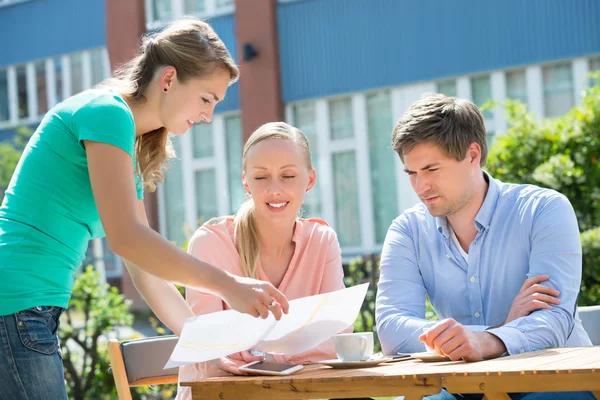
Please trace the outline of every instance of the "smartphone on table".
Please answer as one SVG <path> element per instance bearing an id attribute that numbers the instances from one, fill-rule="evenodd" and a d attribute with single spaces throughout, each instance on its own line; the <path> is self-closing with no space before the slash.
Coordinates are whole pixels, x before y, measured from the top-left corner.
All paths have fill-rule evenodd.
<path id="1" fill-rule="evenodd" d="M 298 365 L 290 364 L 278 363 L 263 361 L 256 361 L 245 365 L 239 368 L 240 371 L 252 374 L 267 375 L 282 376 L 289 375 L 300 370 L 305 367 L 302 365 Z"/>
<path id="2" fill-rule="evenodd" d="M 387 358 L 389 359 L 385 362 L 388 363 L 392 363 L 396 362 L 409 360 L 412 359 L 412 354 L 408 353 L 396 353 L 391 355 L 383 356 L 383 358 Z"/>

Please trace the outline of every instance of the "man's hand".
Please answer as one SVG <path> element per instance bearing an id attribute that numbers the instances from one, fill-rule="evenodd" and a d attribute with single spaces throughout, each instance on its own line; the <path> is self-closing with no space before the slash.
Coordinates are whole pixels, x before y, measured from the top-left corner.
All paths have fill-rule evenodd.
<path id="1" fill-rule="evenodd" d="M 503 354 L 506 350 L 504 343 L 498 338 L 492 334 L 487 332 L 472 332 L 453 319 L 447 319 L 439 322 L 426 332 L 424 332 L 418 339 L 426 344 L 428 348 L 433 349 L 439 354 L 447 356 L 452 360 L 479 361 L 498 357 Z"/>
<path id="2" fill-rule="evenodd" d="M 552 310 L 551 304 L 558 305 L 561 301 L 557 298 L 560 294 L 558 291 L 548 286 L 540 285 L 540 283 L 549 280 L 548 275 L 538 275 L 527 279 L 514 300 L 507 318 L 504 325 L 518 318 L 526 316 L 539 309 L 545 309 Z"/>

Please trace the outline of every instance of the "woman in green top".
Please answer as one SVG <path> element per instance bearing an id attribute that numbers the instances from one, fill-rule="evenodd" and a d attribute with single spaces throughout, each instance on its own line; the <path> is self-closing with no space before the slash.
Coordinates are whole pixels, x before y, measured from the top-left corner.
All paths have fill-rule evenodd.
<path id="1" fill-rule="evenodd" d="M 183 134 L 194 124 L 211 121 L 215 105 L 225 97 L 228 86 L 238 78 L 239 72 L 225 46 L 208 24 L 195 19 L 184 19 L 173 23 L 154 36 L 145 38 L 138 56 L 125 65 L 116 76 L 101 87 L 80 93 L 62 102 L 47 113 L 26 148 L 12 178 L 0 210 L 0 397 L 13 399 L 66 399 L 62 367 L 56 335 L 60 314 L 68 305 L 76 270 L 82 262 L 89 240 L 106 236 L 112 251 L 123 258 L 137 288 L 160 319 L 178 335 L 184 320 L 193 314 L 172 283 L 177 283 L 220 295 L 234 310 L 265 318 L 271 310 L 277 319 L 289 308 L 286 298 L 269 283 L 235 276 L 190 256 L 149 228 L 143 204 L 143 187 L 153 191 L 162 177 L 161 168 L 173 152 L 167 133 Z"/>

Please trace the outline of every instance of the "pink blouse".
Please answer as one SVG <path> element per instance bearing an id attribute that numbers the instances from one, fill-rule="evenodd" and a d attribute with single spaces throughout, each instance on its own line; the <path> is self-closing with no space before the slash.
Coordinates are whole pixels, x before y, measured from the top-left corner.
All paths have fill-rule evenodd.
<path id="1" fill-rule="evenodd" d="M 292 239 L 296 246 L 288 268 L 278 288 L 290 300 L 338 290 L 344 288 L 340 246 L 335 232 L 322 219 L 312 218 L 307 220 L 297 219 Z M 233 238 L 233 217 L 220 218 L 216 224 L 213 219 L 198 229 L 190 240 L 188 252 L 203 261 L 220 267 L 235 275 L 244 276 Z M 273 355 L 276 362 L 299 364 L 309 364 L 320 360 L 336 358 L 332 337 L 320 345 L 303 353 L 290 356 L 282 355 Z M 229 309 L 226 303 L 219 297 L 187 288 L 186 293 L 187 301 L 196 315 L 206 314 L 218 311 Z M 199 363 L 179 368 L 179 381 L 195 381 L 216 376 L 223 376 L 229 374 L 208 363 Z M 177 399 L 191 399 L 188 388 L 180 387 Z M 269 281 L 258 260 L 257 267 L 259 280 Z M 349 327 L 346 331 L 351 332 L 354 327 Z"/>

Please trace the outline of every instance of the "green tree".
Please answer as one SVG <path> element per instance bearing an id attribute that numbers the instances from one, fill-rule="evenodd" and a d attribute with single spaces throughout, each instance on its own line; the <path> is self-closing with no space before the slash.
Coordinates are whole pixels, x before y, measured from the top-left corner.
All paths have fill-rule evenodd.
<path id="1" fill-rule="evenodd" d="M 0 142 L 0 186 L 1 196 L 3 197 L 5 191 L 21 156 L 23 150 L 27 142 L 33 133 L 32 129 L 26 126 L 17 128 L 16 134 L 11 141 Z"/>
<path id="2" fill-rule="evenodd" d="M 131 326 L 133 322 L 133 315 L 129 308 L 131 303 L 115 288 L 101 282 L 100 273 L 89 266 L 82 270 L 75 282 L 69 306 L 62 316 L 59 334 L 69 398 L 74 400 L 87 399 L 117 399 L 117 393 L 110 367 L 106 343 L 107 335 L 118 327 Z M 130 389 L 134 400 L 168 399 L 175 397 L 176 385 L 160 385 L 155 387 L 142 386 Z"/>
<path id="3" fill-rule="evenodd" d="M 134 317 L 129 310 L 129 301 L 122 296 L 115 287 L 100 283 L 100 273 L 94 270 L 92 266 L 87 266 L 75 281 L 72 296 L 69 302 L 69 307 L 64 313 L 59 333 L 69 397 L 76 400 L 93 398 L 98 399 L 109 399 L 116 398 L 116 392 L 112 374 L 108 373 L 110 364 L 105 343 L 100 342 L 100 337 L 120 326 L 131 326 Z"/>
<path id="4" fill-rule="evenodd" d="M 600 226 L 600 165 L 597 160 L 600 155 L 600 86 L 594 86 L 586 90 L 580 106 L 575 107 L 565 115 L 557 118 L 539 119 L 525 109 L 524 105 L 516 101 L 508 100 L 505 105 L 506 114 L 509 127 L 506 133 L 498 136 L 490 151 L 487 168 L 494 177 L 506 182 L 528 183 L 557 190 L 568 197 L 574 208 L 578 221 L 580 230 L 584 232 Z M 597 294 L 600 288 L 599 270 L 600 250 L 591 238 L 598 238 L 596 231 L 582 235 L 582 244 L 584 248 L 582 293 L 580 297 L 580 305 L 593 304 L 599 300 Z M 600 79 L 600 72 L 595 74 L 596 79 Z"/>

